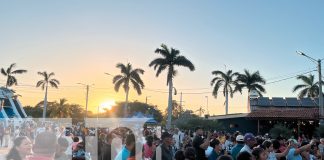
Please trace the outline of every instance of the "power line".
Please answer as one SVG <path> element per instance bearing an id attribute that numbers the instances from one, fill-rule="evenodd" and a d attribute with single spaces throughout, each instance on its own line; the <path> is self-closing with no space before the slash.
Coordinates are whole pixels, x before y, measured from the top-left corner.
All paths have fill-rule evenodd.
<path id="1" fill-rule="evenodd" d="M 309 71 L 301 74 L 296 75 L 286 78 L 285 78 L 278 80 L 266 83 L 265 85 L 271 84 L 283 81 L 294 78 L 298 77 L 300 75 L 304 75 L 315 71 L 316 70 L 311 70 L 313 71 Z"/>

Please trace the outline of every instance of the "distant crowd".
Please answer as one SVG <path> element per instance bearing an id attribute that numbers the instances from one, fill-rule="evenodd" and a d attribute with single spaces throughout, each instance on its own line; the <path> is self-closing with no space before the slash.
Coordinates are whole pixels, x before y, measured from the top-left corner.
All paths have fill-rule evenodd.
<path id="1" fill-rule="evenodd" d="M 81 124 L 73 125 L 69 127 L 54 123 L 36 123 L 32 121 L 27 121 L 18 126 L 10 124 L 6 126 L 0 122 L 0 147 L 10 149 L 6 157 L 7 160 L 88 160 L 96 159 L 101 160 L 209 160 L 317 160 L 324 159 L 324 139 L 308 138 L 302 135 L 296 139 L 288 137 L 271 137 L 267 134 L 262 136 L 255 136 L 251 133 L 229 133 L 218 131 L 204 131 L 203 128 L 197 127 L 192 131 L 181 130 L 177 129 L 163 130 L 162 134 L 157 133 L 156 129 L 144 127 L 140 131 L 143 136 L 139 136 L 131 130 L 122 127 L 112 130 L 105 128 L 96 129 L 92 128 L 86 128 Z M 96 134 L 99 139 L 94 139 Z"/>

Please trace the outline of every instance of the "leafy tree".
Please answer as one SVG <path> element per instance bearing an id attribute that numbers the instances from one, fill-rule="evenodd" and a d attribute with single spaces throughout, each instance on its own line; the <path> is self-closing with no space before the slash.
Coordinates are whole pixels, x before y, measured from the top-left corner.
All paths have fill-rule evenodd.
<path id="1" fill-rule="evenodd" d="M 139 68 L 133 69 L 131 64 L 129 63 L 126 65 L 119 63 L 115 66 L 121 70 L 121 74 L 119 75 L 117 75 L 113 78 L 113 82 L 115 86 L 114 88 L 117 93 L 122 84 L 126 94 L 126 102 L 124 108 L 124 114 L 125 118 L 127 116 L 128 100 L 130 84 L 131 83 L 139 96 L 142 92 L 140 91 L 144 88 L 144 84 L 140 76 L 140 74 L 144 74 L 144 70 Z"/>
<path id="2" fill-rule="evenodd" d="M 226 99 L 225 104 L 226 102 L 226 116 L 228 113 L 228 95 L 229 93 L 231 98 L 232 98 L 235 91 L 236 91 L 235 88 L 236 88 L 240 85 L 239 84 L 236 78 L 239 76 L 239 73 L 237 72 L 232 73 L 234 72 L 231 70 L 226 71 L 228 72 L 224 72 L 217 70 L 212 72 L 212 74 L 216 77 L 212 79 L 211 84 L 213 87 L 214 85 L 213 93 L 212 93 L 216 99 L 220 88 L 223 87 L 223 95 L 224 95 Z"/>
<path id="3" fill-rule="evenodd" d="M 28 71 L 23 69 L 13 70 L 15 68 L 16 64 L 14 63 L 10 65 L 6 70 L 3 68 L 1 68 L 1 71 L 2 75 L 6 76 L 7 78 L 6 82 L 6 86 L 5 86 L 6 88 L 10 87 L 14 85 L 18 85 L 18 83 L 16 77 L 13 75 L 25 73 Z"/>
<path id="4" fill-rule="evenodd" d="M 299 94 L 298 95 L 299 98 L 308 97 L 313 97 L 311 98 L 318 97 L 319 93 L 319 83 L 314 81 L 314 75 L 309 74 L 311 75 L 307 76 L 301 75 L 297 76 L 297 80 L 301 80 L 303 84 L 296 85 L 293 89 L 293 92 L 297 92 L 295 91 L 300 90 Z"/>
<path id="5" fill-rule="evenodd" d="M 51 87 L 58 88 L 58 86 L 60 83 L 57 79 L 51 78 L 55 75 L 52 71 L 49 75 L 46 71 L 42 72 L 39 72 L 37 73 L 43 77 L 43 79 L 37 82 L 36 87 L 41 87 L 43 91 L 45 88 L 45 95 L 43 103 L 44 102 L 43 114 L 43 118 L 46 118 L 47 101 L 48 88 L 49 86 Z"/>
<path id="6" fill-rule="evenodd" d="M 167 84 L 169 87 L 168 109 L 168 115 L 167 128 L 171 128 L 172 100 L 173 80 L 173 78 L 177 75 L 177 71 L 174 67 L 179 66 L 185 67 L 190 69 L 190 71 L 194 71 L 195 69 L 193 63 L 184 56 L 180 55 L 180 51 L 176 49 L 172 48 L 168 48 L 165 44 L 161 44 L 161 48 L 157 48 L 154 53 L 160 54 L 162 57 L 157 58 L 150 62 L 149 66 L 154 68 L 155 71 L 156 69 L 156 78 L 160 75 L 162 71 L 167 70 Z"/>
<path id="7" fill-rule="evenodd" d="M 272 137 L 277 138 L 275 137 L 281 136 L 286 138 L 290 138 L 293 134 L 291 129 L 288 128 L 282 124 L 276 124 L 271 130 L 270 128 L 270 132 L 269 132 L 271 136 Z"/>
<path id="8" fill-rule="evenodd" d="M 71 118 L 72 114 L 70 109 L 70 105 L 66 103 L 68 101 L 64 98 L 63 98 L 58 101 L 60 102 L 54 102 L 54 104 L 50 110 L 50 117 L 57 118 Z"/>

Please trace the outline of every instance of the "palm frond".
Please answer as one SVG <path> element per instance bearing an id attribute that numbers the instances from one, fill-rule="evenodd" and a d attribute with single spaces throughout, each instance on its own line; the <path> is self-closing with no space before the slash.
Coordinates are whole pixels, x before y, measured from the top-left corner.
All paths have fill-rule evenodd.
<path id="1" fill-rule="evenodd" d="M 3 69 L 5 68 L 1 68 L 1 73 L 5 76 L 7 76 L 7 72 Z"/>
<path id="2" fill-rule="evenodd" d="M 16 70 L 10 73 L 13 74 L 20 74 L 28 72 L 26 71 L 28 70 L 24 70 L 20 69 L 22 70 Z"/>
<path id="3" fill-rule="evenodd" d="M 36 87 L 40 87 L 41 85 L 45 83 L 44 80 L 41 80 L 37 82 Z"/>
<path id="4" fill-rule="evenodd" d="M 113 79 L 113 83 L 117 83 L 115 82 L 122 78 L 124 77 L 121 75 L 116 75 Z"/>
<path id="5" fill-rule="evenodd" d="M 59 85 L 61 83 L 56 79 L 50 79 L 50 83 L 51 82 L 55 83 Z"/>
<path id="6" fill-rule="evenodd" d="M 50 81 L 49 82 L 50 86 L 56 88 L 58 88 L 58 84 L 56 82 Z"/>
<path id="7" fill-rule="evenodd" d="M 119 63 L 115 66 L 120 69 L 121 69 L 121 73 L 127 73 L 127 68 L 124 64 L 120 63 Z"/>
<path id="8" fill-rule="evenodd" d="M 139 96 L 140 95 L 142 94 L 141 89 L 144 87 L 142 86 L 141 88 L 140 84 L 135 81 L 136 80 L 131 79 L 131 84 L 132 82 L 133 86 Z"/>
<path id="9" fill-rule="evenodd" d="M 125 82 L 125 78 L 121 78 L 123 79 L 120 79 L 114 83 L 114 89 L 117 93 L 118 92 L 121 85 L 121 84 Z"/>
<path id="10" fill-rule="evenodd" d="M 195 68 L 192 62 L 188 60 L 185 56 L 178 56 L 174 61 L 174 65 L 187 67 L 192 71 L 196 70 L 195 69 Z"/>
<path id="11" fill-rule="evenodd" d="M 220 87 L 223 85 L 224 81 L 222 80 L 218 80 L 215 85 L 213 91 L 213 93 L 212 93 L 215 98 L 217 98 L 218 92 Z"/>

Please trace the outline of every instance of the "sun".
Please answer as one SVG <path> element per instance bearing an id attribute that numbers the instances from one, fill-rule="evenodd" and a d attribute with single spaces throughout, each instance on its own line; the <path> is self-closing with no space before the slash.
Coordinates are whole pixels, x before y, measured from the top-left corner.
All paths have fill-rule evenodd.
<path id="1" fill-rule="evenodd" d="M 115 101 L 113 100 L 108 100 L 108 101 L 101 103 L 100 107 L 99 108 L 99 112 L 101 112 L 102 113 L 107 111 L 108 109 L 110 111 L 114 105 L 116 105 Z"/>

